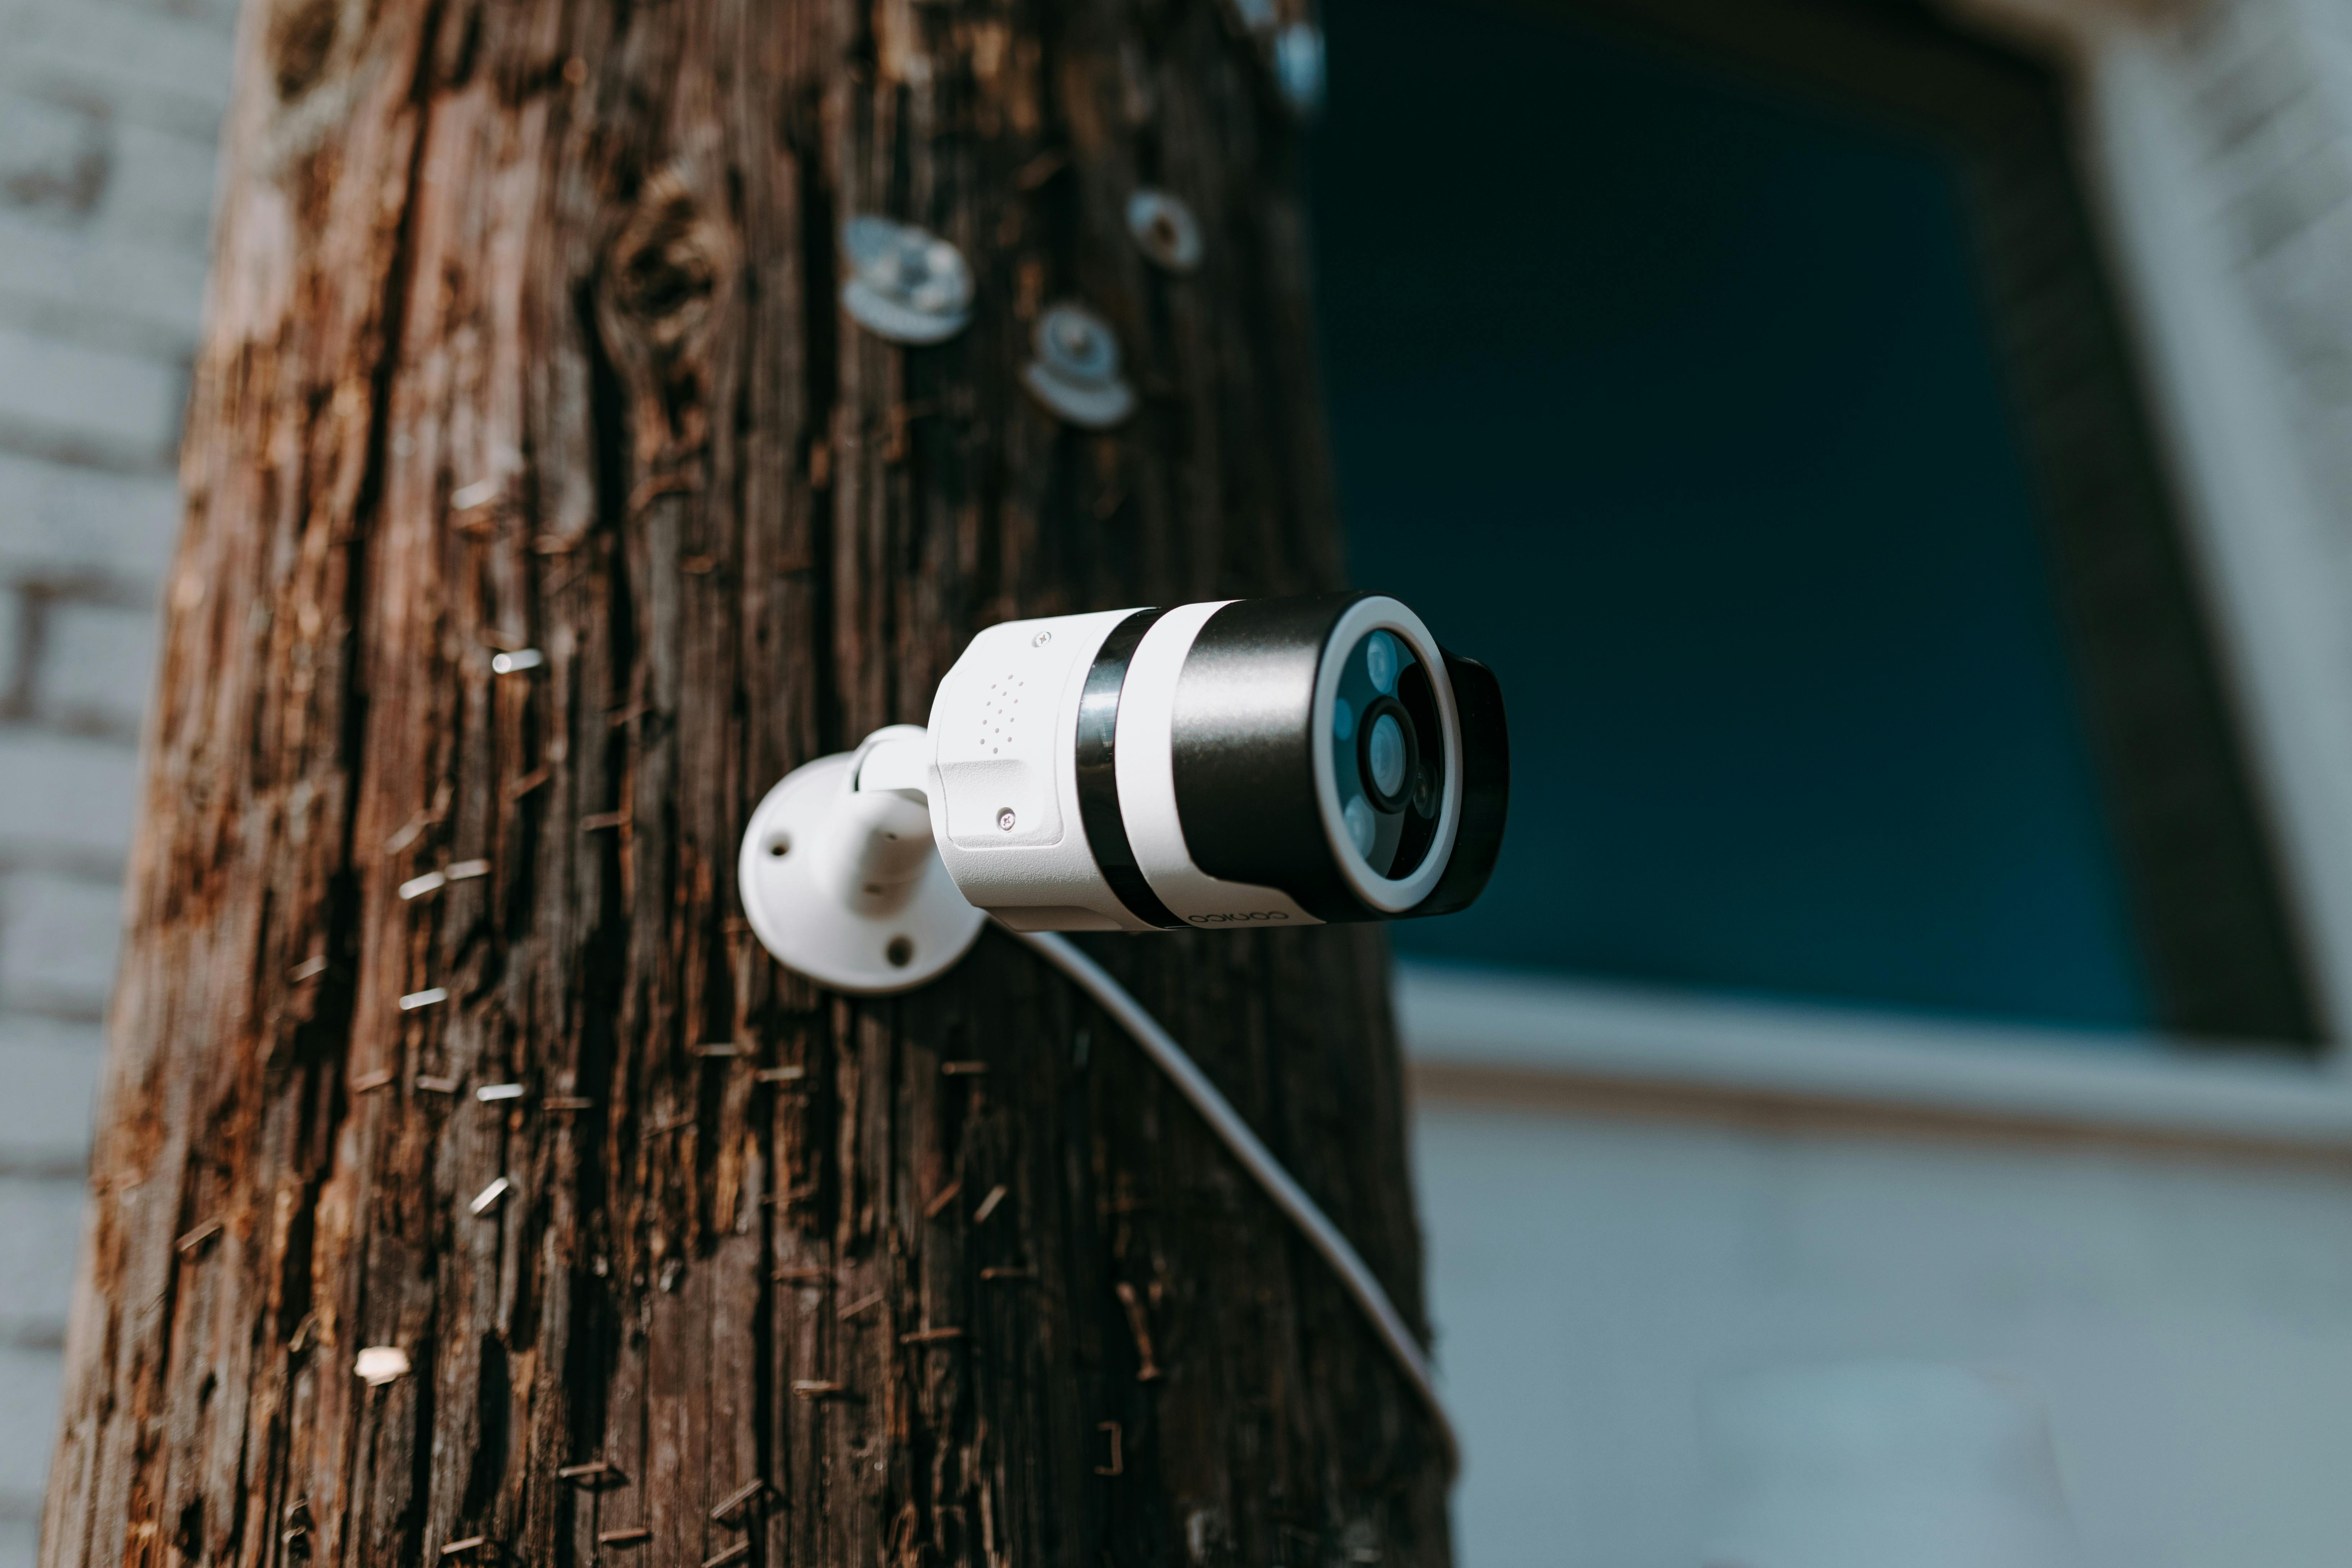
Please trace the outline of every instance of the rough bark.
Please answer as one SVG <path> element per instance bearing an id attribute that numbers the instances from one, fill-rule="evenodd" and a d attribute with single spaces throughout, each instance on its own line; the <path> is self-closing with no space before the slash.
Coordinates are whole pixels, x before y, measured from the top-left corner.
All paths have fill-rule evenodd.
<path id="1" fill-rule="evenodd" d="M 173 581 L 58 1451 L 44 1526 L 44 1563 L 1447 1563 L 1443 1477 L 1425 1420 L 1337 1286 L 1121 1036 L 1027 953 L 992 933 L 947 980 L 898 1001 L 846 1002 L 779 970 L 737 917 L 731 866 L 748 807 L 791 766 L 925 710 L 932 683 L 974 628 L 1008 616 L 1328 587 L 1342 574 L 1311 372 L 1294 136 L 1255 56 L 1210 0 L 253 0 L 241 34 L 210 320 L 189 419 L 186 531 Z M 1403 1156 L 1402 1089 L 1376 935 L 1339 930 L 1100 941 L 1098 951 L 1189 1044 L 1416 1316 L 1419 1259 Z M 838 316 L 834 234 L 863 210 L 924 222 L 965 247 L 980 280 L 975 324 L 941 348 L 893 349 Z M 1108 437 L 1062 427 L 1016 390 L 1034 311 L 1061 296 L 1087 299 L 1117 322 L 1145 406 Z M 1199 275 L 1153 274 L 1122 231 L 1126 193 L 1149 181 L 1190 197 L 1209 237 Z M 407 1351 L 411 1374 L 371 1389 L 352 1359 L 380 1343 Z M 488 871 L 403 900 L 409 878 L 475 859 Z M 526 646 L 543 667 L 494 677 L 491 651 Z"/>

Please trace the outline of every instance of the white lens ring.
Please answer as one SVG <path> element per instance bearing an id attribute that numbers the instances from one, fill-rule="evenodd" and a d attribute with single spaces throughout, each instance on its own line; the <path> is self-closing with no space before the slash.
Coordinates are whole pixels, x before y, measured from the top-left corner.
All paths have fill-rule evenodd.
<path id="1" fill-rule="evenodd" d="M 1409 607 L 1386 595 L 1370 595 L 1356 602 L 1341 616 L 1326 642 L 1318 674 L 1312 711 L 1315 729 L 1312 761 L 1318 809 L 1331 853 L 1352 891 L 1372 908 L 1390 914 L 1403 913 L 1433 892 L 1452 853 L 1460 820 L 1462 762 L 1458 713 L 1443 657 L 1427 627 Z M 1339 689 L 1349 656 L 1360 641 L 1374 630 L 1385 630 L 1401 639 L 1427 669 L 1439 711 L 1444 780 L 1436 832 L 1416 868 L 1400 879 L 1375 871 L 1358 845 L 1339 800 L 1334 749 L 1334 731 Z"/>

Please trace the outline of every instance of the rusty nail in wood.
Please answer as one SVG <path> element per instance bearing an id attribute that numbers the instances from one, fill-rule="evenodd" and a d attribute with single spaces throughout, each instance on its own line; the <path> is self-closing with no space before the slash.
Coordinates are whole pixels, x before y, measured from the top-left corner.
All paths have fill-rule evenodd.
<path id="1" fill-rule="evenodd" d="M 818 1401 L 840 1396 L 847 1392 L 846 1384 L 836 1382 L 823 1380 L 793 1380 L 791 1386 L 795 1397 L 807 1401 Z"/>
<path id="2" fill-rule="evenodd" d="M 1056 149 L 1041 153 L 1024 164 L 1014 176 L 1015 188 L 1024 191 L 1034 190 L 1058 173 L 1067 163 L 1067 153 Z"/>
<path id="3" fill-rule="evenodd" d="M 763 1479 L 754 1479 L 713 1506 L 709 1516 L 712 1520 L 724 1521 L 765 1490 L 766 1484 Z"/>
<path id="4" fill-rule="evenodd" d="M 1098 1423 L 1098 1429 L 1109 1435 L 1110 1462 L 1108 1467 L 1094 1467 L 1094 1473 L 1107 1477 L 1115 1477 L 1123 1474 L 1122 1434 L 1121 1425 L 1114 1420 Z"/>
<path id="5" fill-rule="evenodd" d="M 459 1554 L 478 1548 L 485 1544 L 487 1537 L 479 1535 L 446 1542 L 440 1550 L 440 1554 L 445 1557 Z"/>
<path id="6" fill-rule="evenodd" d="M 556 1474 L 559 1479 L 593 1479 L 601 1477 L 612 1471 L 614 1468 L 608 1461 L 601 1459 L 559 1468 Z"/>
<path id="7" fill-rule="evenodd" d="M 842 1310 L 837 1315 L 838 1321 L 846 1321 L 859 1315 L 881 1303 L 886 1299 L 882 1293 L 877 1292 Z"/>
<path id="8" fill-rule="evenodd" d="M 793 1082 L 801 1080 L 805 1075 L 805 1068 L 797 1065 L 761 1068 L 755 1074 L 755 1079 L 763 1082 Z"/>
<path id="9" fill-rule="evenodd" d="M 459 1080 L 456 1077 L 443 1078 L 421 1075 L 415 1079 L 415 1087 L 422 1091 L 444 1094 L 454 1094 L 457 1089 Z"/>
<path id="10" fill-rule="evenodd" d="M 402 995 L 398 1001 L 398 1008 L 404 1012 L 413 1011 L 446 1001 L 449 993 L 445 987 L 433 987 Z"/>
<path id="11" fill-rule="evenodd" d="M 349 1087 L 352 1093 L 364 1093 L 384 1087 L 393 1081 L 394 1075 L 390 1068 L 381 1068 L 351 1079 Z"/>
<path id="12" fill-rule="evenodd" d="M 983 1281 L 1013 1280 L 1024 1280 L 1035 1278 L 1034 1271 L 1027 1268 L 998 1266 L 992 1266 L 982 1268 L 981 1277 Z"/>
<path id="13" fill-rule="evenodd" d="M 693 1047 L 693 1054 L 698 1058 L 734 1058 L 742 1054 L 740 1046 L 733 1042 L 706 1042 Z"/>
<path id="14" fill-rule="evenodd" d="M 511 1184 L 506 1176 L 499 1176 L 472 1199 L 469 1206 L 472 1213 L 477 1215 L 484 1215 L 492 1207 L 510 1190 Z"/>
<path id="15" fill-rule="evenodd" d="M 1143 1306 L 1133 1286 L 1126 1281 L 1118 1281 L 1114 1289 L 1125 1309 L 1139 1356 L 1139 1382 L 1158 1381 L 1163 1373 L 1155 1364 L 1151 1341 Z"/>
<path id="16" fill-rule="evenodd" d="M 546 1099 L 541 1102 L 543 1109 L 552 1111 L 574 1111 L 593 1109 L 596 1101 L 589 1098 L 574 1096 L 553 1096 Z"/>
<path id="17" fill-rule="evenodd" d="M 446 879 L 445 873 L 436 869 L 402 882 L 397 889 L 397 896 L 405 902 L 443 889 Z"/>
<path id="18" fill-rule="evenodd" d="M 175 1243 L 175 1250 L 184 1256 L 191 1256 L 224 1230 L 223 1222 L 216 1218 L 205 1220 L 180 1237 Z"/>
<path id="19" fill-rule="evenodd" d="M 979 1060 L 952 1060 L 941 1063 L 941 1074 L 948 1076 L 982 1076 L 989 1072 L 989 1063 Z"/>
<path id="20" fill-rule="evenodd" d="M 985 1223 L 1007 1196 L 1008 1189 L 1005 1184 L 1000 1184 L 993 1186 L 983 1198 L 973 1214 L 974 1223 Z"/>
<path id="21" fill-rule="evenodd" d="M 300 983 L 324 973 L 330 966 L 330 961 L 324 954 L 319 954 L 307 959 L 289 971 L 289 980 L 295 983 Z"/>
<path id="22" fill-rule="evenodd" d="M 937 1219 L 961 1194 L 962 1187 L 961 1180 L 950 1184 L 935 1194 L 923 1210 L 926 1219 Z"/>
<path id="23" fill-rule="evenodd" d="M 945 1342 L 961 1340 L 964 1337 L 965 1331 L 962 1327 L 950 1326 L 916 1331 L 900 1335 L 901 1344 L 918 1344 Z"/>
<path id="24" fill-rule="evenodd" d="M 644 1527 L 631 1527 L 599 1532 L 596 1539 L 600 1545 L 617 1545 L 639 1543 L 650 1538 L 651 1531 Z"/>
<path id="25" fill-rule="evenodd" d="M 628 820 L 629 814 L 625 811 L 613 811 L 583 816 L 580 820 L 579 826 L 583 833 L 622 827 Z"/>
<path id="26" fill-rule="evenodd" d="M 446 868 L 444 874 L 447 881 L 453 882 L 478 878 L 488 875 L 492 868 L 491 862 L 487 859 L 477 858 L 454 863 Z"/>
<path id="27" fill-rule="evenodd" d="M 722 1565 L 733 1563 L 749 1555 L 751 1549 L 751 1542 L 747 1539 L 738 1542 L 714 1556 L 705 1560 L 701 1568 L 722 1568 Z"/>
<path id="28" fill-rule="evenodd" d="M 524 1093 L 524 1086 L 520 1083 L 509 1082 L 478 1086 L 474 1094 L 478 1101 L 487 1103 L 520 1099 Z"/>

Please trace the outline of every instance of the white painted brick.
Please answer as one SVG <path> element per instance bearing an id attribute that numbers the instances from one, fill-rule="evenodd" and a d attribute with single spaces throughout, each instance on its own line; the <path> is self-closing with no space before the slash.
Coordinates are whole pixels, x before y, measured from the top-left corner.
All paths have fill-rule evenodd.
<path id="1" fill-rule="evenodd" d="M 62 1356 L 56 1351 L 0 1347 L 0 1412 L 7 1412 L 7 1419 L 0 1420 L 0 1516 L 36 1519 L 52 1448 L 57 1436 L 56 1418 L 62 1385 Z"/>
<path id="2" fill-rule="evenodd" d="M 158 658 L 158 620 L 152 611 L 65 601 L 50 606 L 35 693 L 35 711 L 46 721 L 78 728 L 100 728 L 135 737 L 151 690 Z"/>
<path id="3" fill-rule="evenodd" d="M 0 1179 L 0 1236 L 8 1239 L 8 1267 L 0 1269 L 0 1331 L 18 1340 L 46 1331 L 52 1335 L 66 1319 L 86 1196 L 84 1185 L 79 1181 Z"/>
<path id="4" fill-rule="evenodd" d="M 228 100 L 232 39 L 209 19 L 177 16 L 166 9 L 111 0 L 41 0 L 15 6 L 10 22 L 9 47 L 0 71 L 21 87 L 96 99 L 124 115 L 199 134 L 212 132 Z"/>
<path id="5" fill-rule="evenodd" d="M 118 128 L 110 176 L 93 219 L 100 232 L 143 244 L 174 247 L 198 257 L 208 254 L 215 161 L 214 142 L 128 123 Z"/>
<path id="6" fill-rule="evenodd" d="M 19 331 L 0 329 L 0 423 L 66 444 L 91 447 L 132 461 L 168 462 L 178 429 L 184 394 L 184 375 L 179 367 L 148 358 L 94 349 Z"/>
<path id="7" fill-rule="evenodd" d="M 0 996 L 12 1005 L 94 1016 L 102 1010 L 113 979 L 121 941 L 121 892 L 114 882 L 22 869 L 0 879 Z"/>
<path id="8" fill-rule="evenodd" d="M 95 1095 L 105 1048 L 104 1032 L 94 1024 L 72 1024 L 36 1015 L 0 1012 L 0 1172 L 64 1172 L 79 1168 L 87 1159 Z"/>
<path id="9" fill-rule="evenodd" d="M 100 345 L 182 359 L 194 356 L 207 268 L 202 253 L 180 247 L 153 246 L 36 219 L 0 207 L 0 320 Z"/>
<path id="10" fill-rule="evenodd" d="M 16 728 L 0 730 L 0 851 L 21 859 L 67 856 L 110 863 L 119 862 L 127 852 L 136 799 L 139 762 L 134 749 L 119 742 Z"/>
<path id="11" fill-rule="evenodd" d="M 113 475 L 0 451 L 0 575 L 16 578 L 33 571 L 80 568 L 101 571 L 142 585 L 161 583 L 168 567 L 182 515 L 176 481 L 162 475 L 150 478 Z"/>
<path id="12" fill-rule="evenodd" d="M 24 600 L 15 584 L 5 574 L 0 574 L 0 696 L 13 694 L 16 688 L 21 659 L 20 631 Z"/>
<path id="13" fill-rule="evenodd" d="M 0 209 L 38 212 L 56 217 L 77 217 L 94 209 L 107 182 L 110 138 L 105 118 L 91 110 L 0 89 Z"/>

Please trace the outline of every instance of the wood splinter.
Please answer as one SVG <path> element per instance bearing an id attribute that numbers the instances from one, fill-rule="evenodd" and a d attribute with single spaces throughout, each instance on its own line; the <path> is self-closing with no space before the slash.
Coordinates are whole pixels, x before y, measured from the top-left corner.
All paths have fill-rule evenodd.
<path id="1" fill-rule="evenodd" d="M 352 1093 L 366 1093 L 387 1086 L 394 1080 L 394 1075 L 391 1068 L 383 1068 L 364 1074 L 351 1080 L 349 1087 Z"/>
<path id="2" fill-rule="evenodd" d="M 974 1212 L 972 1220 L 976 1224 L 985 1223 L 992 1215 L 1007 1195 L 1008 1188 L 1004 1184 L 997 1184 L 987 1193 Z"/>
<path id="3" fill-rule="evenodd" d="M 950 1184 L 935 1194 L 923 1210 L 926 1220 L 938 1218 L 961 1194 L 963 1186 L 960 1180 Z"/>
<path id="4" fill-rule="evenodd" d="M 600 1545 L 619 1545 L 643 1542 L 650 1538 L 651 1531 L 645 1527 L 630 1527 L 599 1532 L 596 1539 Z"/>
<path id="5" fill-rule="evenodd" d="M 194 1256 L 224 1229 L 222 1221 L 215 1218 L 205 1221 L 178 1238 L 174 1245 L 175 1250 L 184 1257 Z"/>
<path id="6" fill-rule="evenodd" d="M 899 1342 L 903 1344 L 919 1344 L 945 1342 L 962 1340 L 966 1331 L 958 1325 L 914 1331 L 901 1335 Z"/>
<path id="7" fill-rule="evenodd" d="M 478 1535 L 446 1542 L 440 1550 L 440 1555 L 447 1557 L 473 1551 L 484 1545 L 487 1540 L 487 1536 Z"/>
<path id="8" fill-rule="evenodd" d="M 618 1473 L 615 1468 L 608 1461 L 601 1459 L 559 1468 L 555 1473 L 559 1479 L 571 1480 L 595 1479 Z"/>
<path id="9" fill-rule="evenodd" d="M 837 1321 L 848 1321 L 880 1304 L 885 1299 L 883 1294 L 877 1292 L 863 1299 L 842 1310 L 837 1315 Z"/>
<path id="10" fill-rule="evenodd" d="M 989 1063 L 980 1060 L 951 1060 L 941 1063 L 941 1073 L 946 1076 L 985 1076 L 989 1071 Z"/>
<path id="11" fill-rule="evenodd" d="M 751 1549 L 751 1542 L 747 1539 L 738 1542 L 717 1554 L 704 1561 L 701 1568 L 722 1568 L 722 1565 L 736 1562 L 749 1555 Z"/>
<path id="12" fill-rule="evenodd" d="M 1035 1279 L 1034 1270 L 1023 1267 L 1003 1266 L 991 1266 L 982 1268 L 981 1279 L 984 1281 L 1017 1281 Z"/>
<path id="13" fill-rule="evenodd" d="M 848 1394 L 847 1385 L 838 1382 L 811 1379 L 807 1380 L 793 1380 L 791 1386 L 794 1396 L 804 1401 L 814 1402 L 842 1397 Z"/>

